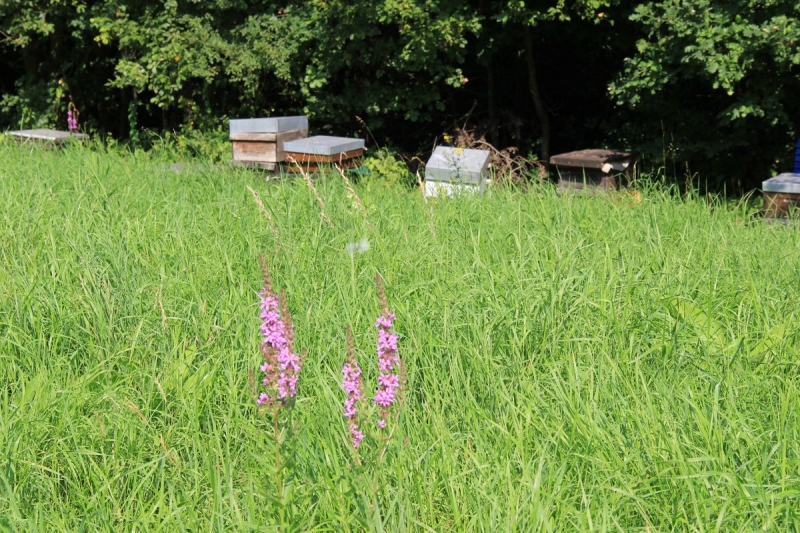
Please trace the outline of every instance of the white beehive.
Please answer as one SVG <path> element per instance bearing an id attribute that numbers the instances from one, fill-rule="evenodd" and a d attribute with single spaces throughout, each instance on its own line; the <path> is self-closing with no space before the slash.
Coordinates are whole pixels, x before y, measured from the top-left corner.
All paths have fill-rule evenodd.
<path id="1" fill-rule="evenodd" d="M 426 185 L 425 190 L 427 196 L 438 196 L 441 191 L 450 196 L 457 192 L 484 192 L 489 164 L 490 151 L 486 150 L 477 150 L 439 146 L 434 151 L 426 165 L 425 176 Z"/>

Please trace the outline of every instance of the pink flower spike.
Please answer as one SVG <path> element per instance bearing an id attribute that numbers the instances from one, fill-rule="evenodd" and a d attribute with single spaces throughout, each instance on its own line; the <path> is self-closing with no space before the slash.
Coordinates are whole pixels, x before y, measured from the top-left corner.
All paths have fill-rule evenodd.
<path id="1" fill-rule="evenodd" d="M 380 407 L 380 419 L 377 424 L 379 428 L 384 429 L 392 407 L 396 403 L 402 380 L 400 374 L 402 365 L 398 355 L 398 337 L 391 329 L 396 316 L 389 311 L 381 278 L 377 276 L 376 281 L 383 310 L 382 314 L 376 320 L 375 324 L 378 329 L 377 354 L 380 374 L 378 380 L 378 388 L 373 399 L 374 403 Z"/>
<path id="2" fill-rule="evenodd" d="M 352 423 L 349 427 L 349 432 L 353 440 L 353 447 L 356 451 L 364 437 L 363 433 L 358 429 L 358 425 L 356 423 Z"/>
<path id="3" fill-rule="evenodd" d="M 273 291 L 267 267 L 263 256 L 259 255 L 259 261 L 261 265 L 264 286 L 260 293 L 260 317 L 262 321 L 260 328 L 262 339 L 260 346 L 264 361 L 260 367 L 264 375 L 262 384 L 268 391 L 269 401 L 281 400 L 281 405 L 296 395 L 299 376 L 302 365 L 302 359 L 294 350 L 294 329 L 283 291 L 278 295 Z"/>
<path id="4" fill-rule="evenodd" d="M 345 392 L 345 398 L 343 408 L 343 416 L 350 421 L 348 428 L 352 442 L 353 448 L 357 450 L 364 436 L 359 429 L 358 422 L 358 404 L 362 397 L 363 384 L 362 377 L 362 371 L 355 358 L 354 346 L 351 327 L 347 325 L 347 350 L 348 356 L 342 368 L 342 387 Z"/>
<path id="5" fill-rule="evenodd" d="M 76 132 L 78 129 L 78 113 L 71 102 L 68 107 L 67 116 L 67 120 L 68 130 L 71 132 Z"/>

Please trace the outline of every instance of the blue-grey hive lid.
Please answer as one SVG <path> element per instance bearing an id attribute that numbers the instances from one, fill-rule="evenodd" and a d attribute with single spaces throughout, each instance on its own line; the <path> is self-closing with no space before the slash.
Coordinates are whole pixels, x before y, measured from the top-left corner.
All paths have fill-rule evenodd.
<path id="1" fill-rule="evenodd" d="M 426 165 L 425 176 L 426 180 L 448 182 L 468 183 L 481 185 L 485 179 L 489 163 L 490 152 L 486 150 L 465 149 L 439 146 L 434 151 Z"/>
<path id="2" fill-rule="evenodd" d="M 230 133 L 275 133 L 294 130 L 308 130 L 308 116 L 293 116 L 291 117 L 272 117 L 262 118 L 230 119 Z"/>
<path id="3" fill-rule="evenodd" d="M 355 150 L 364 149 L 365 143 L 364 139 L 337 137 L 333 136 L 314 136 L 291 141 L 284 142 L 284 152 L 314 155 L 320 155 L 327 156 L 336 155 Z"/>
<path id="4" fill-rule="evenodd" d="M 762 191 L 765 192 L 781 193 L 796 194 L 800 194 L 800 174 L 788 173 L 784 173 L 764 181 L 762 184 Z"/>

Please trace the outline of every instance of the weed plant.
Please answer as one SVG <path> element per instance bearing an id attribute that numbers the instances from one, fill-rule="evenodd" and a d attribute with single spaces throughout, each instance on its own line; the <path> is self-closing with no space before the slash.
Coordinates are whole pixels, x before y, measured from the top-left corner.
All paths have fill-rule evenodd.
<path id="1" fill-rule="evenodd" d="M 50 151 L 4 143 L 0 149 L 0 527 L 13 531 L 783 531 L 800 530 L 800 341 L 797 328 L 800 291 L 800 232 L 794 227 L 749 220 L 742 209 L 655 189 L 642 191 L 641 203 L 626 197 L 556 197 L 551 186 L 425 202 L 419 192 L 366 180 L 353 188 L 366 209 L 356 210 L 338 173 L 314 181 L 332 225 L 322 220 L 317 200 L 301 177 L 267 181 L 251 170 L 193 166 L 173 173 L 168 162 L 144 153 L 103 153 L 76 146 Z M 382 312 L 373 287 L 376 274 L 382 276 L 406 368 L 406 399 L 396 433 L 382 463 L 354 468 L 353 447 L 342 410 L 341 368 L 347 356 L 347 324 L 367 383 L 376 382 L 374 318 Z M 258 253 L 265 254 L 275 287 L 285 288 L 298 346 L 307 353 L 293 411 L 292 463 L 276 499 L 271 426 L 257 408 L 248 386 L 248 373 L 260 365 Z M 364 440 L 358 452 L 369 458 L 378 444 Z M 347 244 L 369 242 L 364 253 L 347 253 Z M 271 214 L 271 228 L 248 185 Z"/>

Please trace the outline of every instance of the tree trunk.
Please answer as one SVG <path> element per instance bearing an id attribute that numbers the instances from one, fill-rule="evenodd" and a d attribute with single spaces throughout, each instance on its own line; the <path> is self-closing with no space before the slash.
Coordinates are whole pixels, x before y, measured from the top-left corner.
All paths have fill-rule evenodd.
<path id="1" fill-rule="evenodd" d="M 491 144 L 499 150 L 498 128 L 497 109 L 496 102 L 495 79 L 492 56 L 490 51 L 486 65 L 487 85 L 487 98 L 489 122 L 489 136 Z"/>
<path id="2" fill-rule="evenodd" d="M 549 169 L 550 147 L 550 129 L 549 118 L 539 91 L 533 48 L 533 34 L 530 26 L 524 25 L 525 43 L 525 58 L 527 66 L 529 87 L 535 112 L 540 125 L 542 145 L 541 148 L 541 158 L 546 168 Z"/>

